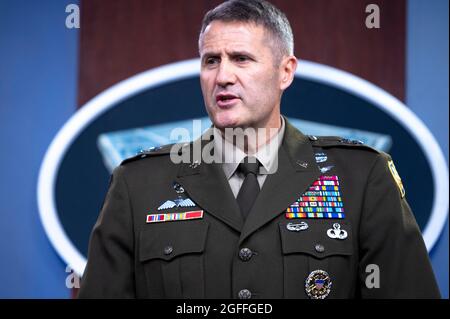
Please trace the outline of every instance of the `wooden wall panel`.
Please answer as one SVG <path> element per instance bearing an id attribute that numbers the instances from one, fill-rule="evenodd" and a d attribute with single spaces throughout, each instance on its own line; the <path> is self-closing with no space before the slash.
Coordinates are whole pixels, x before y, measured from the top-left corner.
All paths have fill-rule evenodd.
<path id="1" fill-rule="evenodd" d="M 202 18 L 207 11 L 223 1 L 217 0 L 107 0 L 81 0 L 80 58 L 79 71 L 79 102 L 80 106 L 105 89 L 118 82 L 144 70 L 165 64 L 198 56 L 197 41 Z M 286 13 L 294 30 L 297 57 L 326 64 L 348 71 L 364 78 L 378 85 L 403 101 L 405 93 L 405 51 L 406 5 L 405 0 L 291 0 L 276 0 L 272 2 Z M 365 24 L 365 6 L 370 3 L 377 3 L 381 10 L 381 29 L 366 29 Z"/>

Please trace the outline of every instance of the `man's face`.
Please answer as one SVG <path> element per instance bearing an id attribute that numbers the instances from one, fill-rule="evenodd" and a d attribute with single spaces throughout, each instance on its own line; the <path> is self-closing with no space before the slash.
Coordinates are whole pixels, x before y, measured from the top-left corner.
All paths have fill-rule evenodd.
<path id="1" fill-rule="evenodd" d="M 213 123 L 220 129 L 236 127 L 248 128 L 278 127 L 280 123 L 280 101 L 282 91 L 280 87 L 280 71 L 274 64 L 274 59 L 272 47 L 268 40 L 267 32 L 264 27 L 249 23 L 213 21 L 205 30 L 200 43 L 201 69 L 200 79 L 204 99 L 207 111 Z"/>

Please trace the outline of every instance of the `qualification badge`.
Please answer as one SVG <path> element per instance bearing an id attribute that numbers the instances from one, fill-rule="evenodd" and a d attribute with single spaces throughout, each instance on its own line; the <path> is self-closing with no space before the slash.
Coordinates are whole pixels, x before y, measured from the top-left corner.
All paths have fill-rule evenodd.
<path id="1" fill-rule="evenodd" d="M 186 193 L 185 192 L 184 188 L 179 184 L 178 183 L 174 183 L 173 187 L 177 194 L 178 194 L 178 198 L 177 198 L 173 200 L 168 200 L 158 207 L 158 210 L 163 210 L 172 208 L 177 207 L 194 207 L 195 203 L 189 198 L 183 198 L 182 194 Z"/>
<path id="2" fill-rule="evenodd" d="M 190 198 L 185 196 L 185 191 L 183 187 L 179 184 L 175 182 L 173 185 L 173 187 L 178 196 L 176 199 L 171 200 L 167 200 L 162 204 L 158 207 L 158 211 L 164 210 L 166 212 L 153 214 L 148 214 L 146 217 L 146 223 L 154 223 L 163 222 L 180 221 L 196 219 L 202 219 L 204 215 L 203 210 L 185 211 L 180 212 L 176 209 L 180 208 L 195 207 L 196 205 Z M 169 209 L 174 209 L 174 211 L 166 211 Z"/>

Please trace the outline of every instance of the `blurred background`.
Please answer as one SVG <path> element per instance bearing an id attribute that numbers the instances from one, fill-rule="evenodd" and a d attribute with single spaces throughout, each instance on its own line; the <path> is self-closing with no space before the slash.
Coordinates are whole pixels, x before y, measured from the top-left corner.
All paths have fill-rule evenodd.
<path id="1" fill-rule="evenodd" d="M 38 208 L 38 182 L 44 159 L 52 142 L 65 124 L 86 109 L 94 109 L 92 99 L 112 86 L 137 74 L 157 67 L 198 57 L 198 35 L 203 15 L 222 1 L 202 0 L 185 1 L 139 0 L 71 0 L 0 0 L 0 283 L 0 298 L 70 298 L 74 295 L 72 271 L 64 251 L 54 249 L 60 237 L 52 237 L 40 218 L 47 213 L 42 205 Z M 424 148 L 399 120 L 353 94 L 303 78 L 296 81 L 286 94 L 282 111 L 291 118 L 344 128 L 354 136 L 387 138 L 390 142 L 385 145 L 393 157 L 406 189 L 408 198 L 422 231 L 426 229 L 436 205 L 437 184 L 448 188 L 448 113 L 449 109 L 448 78 L 448 0 L 291 0 L 272 0 L 286 14 L 294 31 L 296 56 L 301 60 L 314 62 L 344 71 L 368 81 L 405 104 L 433 135 L 432 141 L 425 139 L 425 145 L 437 143 L 438 148 Z M 118 131 L 138 137 L 132 130 L 146 128 L 156 145 L 161 140 L 152 135 L 167 131 L 166 123 L 205 117 L 198 80 L 195 74 L 165 85 L 153 87 L 122 100 L 109 101 L 108 110 L 97 114 L 72 137 L 54 169 L 55 182 L 49 186 L 54 194 L 55 209 L 61 228 L 82 256 L 87 250 L 88 234 L 96 218 L 106 191 L 110 168 L 111 148 L 103 148 L 99 137 Z M 448 195 L 440 210 L 442 224 L 435 228 L 436 239 L 429 248 L 430 256 L 443 297 L 448 298 Z M 367 28 L 367 6 L 374 3 L 379 7 L 380 28 Z M 438 161 L 442 153 L 444 166 L 440 165 L 434 175 L 428 157 Z M 76 16 L 78 8 L 80 23 L 77 29 Z M 118 151 L 121 144 L 116 142 L 113 150 Z"/>

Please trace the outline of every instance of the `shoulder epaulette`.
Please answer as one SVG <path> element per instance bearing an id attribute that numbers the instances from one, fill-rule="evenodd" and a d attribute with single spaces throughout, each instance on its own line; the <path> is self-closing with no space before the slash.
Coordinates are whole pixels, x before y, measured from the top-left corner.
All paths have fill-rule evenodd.
<path id="1" fill-rule="evenodd" d="M 325 148 L 330 147 L 353 147 L 366 149 L 374 151 L 380 154 L 380 151 L 363 143 L 362 141 L 349 139 L 337 136 L 321 136 L 307 135 L 314 147 L 314 145 Z"/>
<path id="2" fill-rule="evenodd" d="M 135 156 L 128 158 L 122 161 L 121 164 L 122 165 L 142 159 L 152 157 L 164 155 L 169 155 L 171 152 L 172 146 L 175 144 L 169 144 L 167 145 L 166 145 L 155 147 L 150 148 L 146 150 L 142 150 L 138 152 Z"/>

